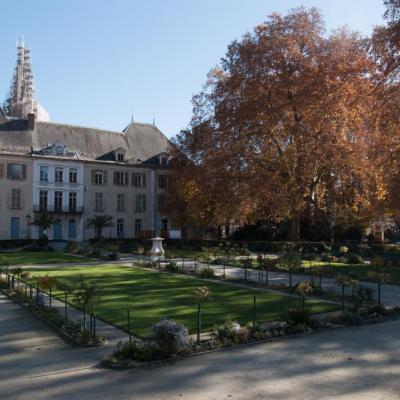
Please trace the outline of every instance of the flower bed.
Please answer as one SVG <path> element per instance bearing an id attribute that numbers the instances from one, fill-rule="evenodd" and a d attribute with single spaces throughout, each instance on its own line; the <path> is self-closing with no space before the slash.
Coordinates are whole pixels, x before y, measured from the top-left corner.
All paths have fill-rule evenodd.
<path id="1" fill-rule="evenodd" d="M 345 312 L 339 311 L 316 315 L 310 315 L 308 311 L 300 308 L 289 308 L 280 320 L 257 325 L 250 322 L 242 326 L 233 320 L 227 319 L 223 324 L 215 326 L 213 330 L 198 343 L 188 336 L 187 329 L 183 326 L 173 321 L 163 320 L 153 327 L 153 337 L 145 340 L 135 338 L 130 342 L 119 342 L 112 355 L 103 360 L 103 366 L 114 368 L 132 368 L 169 361 L 234 347 L 264 342 L 300 334 L 316 332 L 327 329 L 375 322 L 387 317 L 400 313 L 400 308 L 392 308 L 374 304 L 357 308 L 350 308 Z"/>
<path id="2" fill-rule="evenodd" d="M 91 334 L 87 329 L 84 329 L 83 325 L 70 320 L 65 320 L 63 315 L 55 308 L 51 308 L 46 305 L 46 297 L 41 293 L 32 297 L 30 297 L 22 286 L 17 286 L 13 289 L 7 288 L 5 284 L 1 284 L 1 288 L 2 292 L 15 301 L 34 315 L 39 318 L 52 328 L 60 337 L 72 345 L 85 346 L 96 346 L 104 343 L 105 339 L 96 335 Z"/>

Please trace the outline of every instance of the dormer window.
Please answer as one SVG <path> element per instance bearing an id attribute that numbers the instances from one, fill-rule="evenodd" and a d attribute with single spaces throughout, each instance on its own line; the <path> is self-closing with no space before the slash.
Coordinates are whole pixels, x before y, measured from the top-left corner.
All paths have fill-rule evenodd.
<path id="1" fill-rule="evenodd" d="M 60 144 L 57 144 L 55 147 L 55 152 L 57 156 L 60 156 L 64 155 L 64 149 L 65 149 L 64 145 Z"/>
<path id="2" fill-rule="evenodd" d="M 124 162 L 125 160 L 125 150 L 123 148 L 119 148 L 115 150 L 114 151 L 114 160 L 118 162 Z"/>

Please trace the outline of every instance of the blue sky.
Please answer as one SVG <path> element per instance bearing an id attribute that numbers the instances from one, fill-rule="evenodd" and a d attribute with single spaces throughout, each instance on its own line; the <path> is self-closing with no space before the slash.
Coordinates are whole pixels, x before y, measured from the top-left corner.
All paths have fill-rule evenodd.
<path id="1" fill-rule="evenodd" d="M 264 20 L 267 15 L 274 11 L 285 13 L 290 9 L 302 5 L 309 7 L 314 6 L 321 9 L 329 31 L 345 24 L 363 34 L 369 34 L 374 26 L 382 23 L 383 0 L 318 0 L 310 1 L 273 0 L 36 0 L 0 0 L 1 19 L 0 28 L 0 102 L 8 92 L 15 60 L 15 44 L 19 35 L 23 35 L 32 50 L 33 70 L 35 76 L 37 97 L 50 114 L 52 121 L 117 130 L 122 130 L 130 120 L 132 108 L 135 121 L 151 123 L 154 113 L 157 125 L 169 138 L 187 126 L 191 116 L 191 96 L 202 89 L 208 71 L 219 62 L 230 42 Z"/>

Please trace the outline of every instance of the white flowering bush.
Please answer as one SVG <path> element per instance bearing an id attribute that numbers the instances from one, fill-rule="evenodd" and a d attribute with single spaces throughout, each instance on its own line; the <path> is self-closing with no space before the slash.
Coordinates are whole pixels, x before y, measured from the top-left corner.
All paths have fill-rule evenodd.
<path id="1" fill-rule="evenodd" d="M 160 351 L 164 357 L 167 357 L 175 354 L 179 354 L 186 353 L 190 352 L 191 348 L 188 329 L 184 326 L 172 320 L 164 319 L 154 325 L 152 329 L 153 331 L 153 336 L 159 347 Z"/>
<path id="2" fill-rule="evenodd" d="M 38 306 L 42 306 L 42 307 L 46 305 L 47 299 L 46 295 L 42 294 L 44 293 L 39 292 L 35 297 L 35 301 Z"/>

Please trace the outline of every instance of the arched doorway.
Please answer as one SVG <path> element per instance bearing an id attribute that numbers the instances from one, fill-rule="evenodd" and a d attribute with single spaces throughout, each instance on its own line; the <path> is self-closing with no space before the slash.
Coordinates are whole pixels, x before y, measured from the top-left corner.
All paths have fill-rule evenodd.
<path id="1" fill-rule="evenodd" d="M 60 220 L 59 219 L 55 221 L 53 228 L 53 240 L 62 240 L 62 225 Z"/>
<path id="2" fill-rule="evenodd" d="M 68 238 L 71 239 L 76 239 L 76 223 L 75 219 L 70 219 L 68 223 Z"/>

